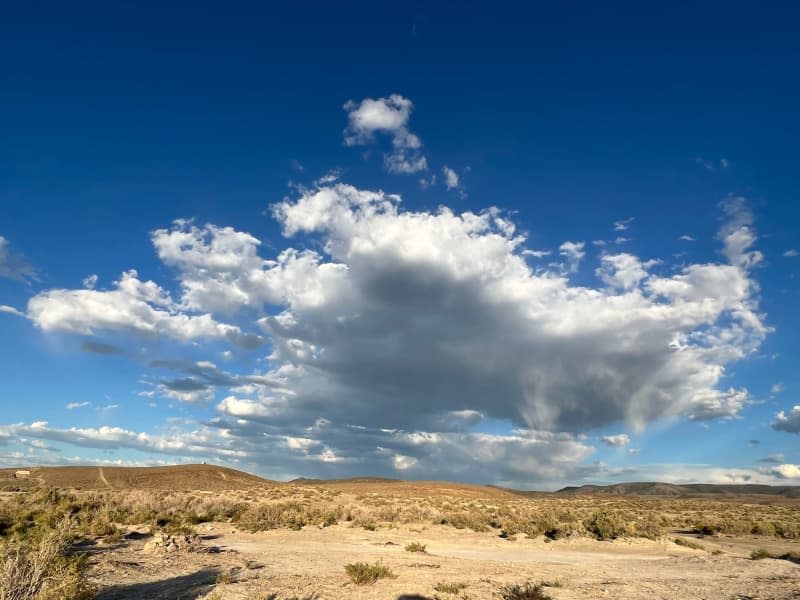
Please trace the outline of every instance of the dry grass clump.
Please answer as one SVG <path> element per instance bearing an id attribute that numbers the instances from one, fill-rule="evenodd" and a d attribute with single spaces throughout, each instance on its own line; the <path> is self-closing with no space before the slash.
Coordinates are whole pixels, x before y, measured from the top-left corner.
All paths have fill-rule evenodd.
<path id="1" fill-rule="evenodd" d="M 373 584 L 383 578 L 393 578 L 397 576 L 386 566 L 380 563 L 371 564 L 361 562 L 349 564 L 344 567 L 347 574 L 356 585 L 364 585 Z"/>
<path id="2" fill-rule="evenodd" d="M 587 536 L 610 541 L 622 537 L 661 538 L 669 529 L 687 529 L 702 535 L 768 535 L 789 539 L 800 539 L 800 507 L 796 504 L 749 504 L 700 499 L 671 499 L 643 497 L 604 497 L 512 496 L 465 497 L 454 495 L 394 495 L 390 492 L 356 494 L 307 485 L 286 485 L 258 489 L 230 490 L 222 493 L 113 490 L 99 491 L 68 491 L 44 488 L 32 488 L 0 501 L 0 538 L 21 540 L 62 520 L 69 521 L 71 531 L 78 537 L 120 541 L 127 527 L 146 525 L 172 535 L 190 533 L 193 527 L 203 522 L 234 522 L 247 531 L 263 531 L 280 528 L 299 529 L 308 526 L 326 527 L 343 522 L 371 531 L 400 524 L 444 525 L 481 532 L 494 532 L 511 541 L 522 534 L 532 539 L 543 535 L 547 540 Z"/>
<path id="3" fill-rule="evenodd" d="M 626 516 L 616 512 L 611 512 L 601 511 L 592 515 L 586 523 L 587 530 L 599 540 L 611 540 L 631 535 L 633 532 L 629 521 Z"/>
<path id="4" fill-rule="evenodd" d="M 316 525 L 324 527 L 336 524 L 342 516 L 342 509 L 318 507 L 292 500 L 267 504 L 259 504 L 246 506 L 233 520 L 242 528 L 251 532 L 265 531 L 274 529 L 287 528 L 294 530 L 299 530 L 308 525 Z"/>
<path id="5" fill-rule="evenodd" d="M 503 600 L 552 600 L 552 597 L 545 592 L 542 585 L 531 582 L 507 586 L 500 590 L 500 595 Z"/>
<path id="6" fill-rule="evenodd" d="M 270 593 L 265 593 L 257 592 L 246 595 L 246 600 L 320 600 L 319 595 L 315 592 L 305 596 L 286 596 L 276 592 Z M 218 591 L 214 591 L 203 597 L 202 600 L 226 600 L 227 596 Z"/>
<path id="7" fill-rule="evenodd" d="M 697 550 L 706 550 L 705 546 L 693 540 L 685 538 L 675 538 L 674 541 L 675 544 L 681 546 L 686 547 Z"/>
<path id="8" fill-rule="evenodd" d="M 468 587 L 468 584 L 463 582 L 439 582 L 434 585 L 434 590 L 437 592 L 451 594 L 457 594 Z"/>
<path id="9" fill-rule="evenodd" d="M 764 549 L 757 549 L 752 552 L 750 556 L 751 560 L 773 559 L 784 560 L 800 564 L 800 553 L 793 552 L 789 552 L 781 554 L 776 554 Z"/>
<path id="10" fill-rule="evenodd" d="M 408 552 L 417 553 L 426 553 L 426 545 L 422 544 L 418 542 L 413 542 L 406 545 L 404 549 Z"/>
<path id="11" fill-rule="evenodd" d="M 0 600 L 61 600 L 67 598 L 71 600 L 91 600 L 95 594 L 85 577 L 86 563 L 83 556 L 68 557 L 66 553 L 70 538 L 64 529 L 58 528 L 40 534 L 37 540 L 7 544 L 0 548 Z"/>

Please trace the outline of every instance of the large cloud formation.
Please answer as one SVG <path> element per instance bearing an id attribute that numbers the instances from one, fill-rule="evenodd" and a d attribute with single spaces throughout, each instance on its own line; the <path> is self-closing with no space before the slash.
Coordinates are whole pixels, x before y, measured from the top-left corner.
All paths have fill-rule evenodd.
<path id="1" fill-rule="evenodd" d="M 657 259 L 643 259 L 629 253 L 603 253 L 596 268 L 597 288 L 570 281 L 586 256 L 583 242 L 566 242 L 559 248 L 566 262 L 543 269 L 531 267 L 524 237 L 499 209 L 457 214 L 444 207 L 435 212 L 403 210 L 399 196 L 327 182 L 272 207 L 285 236 L 299 241 L 270 259 L 259 256 L 260 242 L 252 235 L 225 227 L 180 221 L 151 235 L 160 260 L 177 271 L 180 292 L 177 301 L 154 282 L 143 282 L 129 270 L 112 290 L 49 290 L 30 299 L 27 314 L 40 328 L 85 334 L 124 329 L 187 341 L 206 338 L 246 344 L 259 336 L 219 320 L 219 315 L 244 315 L 271 344 L 266 370 L 247 376 L 227 374 L 211 364 L 162 363 L 154 366 L 179 371 L 180 377 L 160 385 L 173 399 L 195 402 L 214 397 L 216 388 L 228 390 L 216 407 L 219 416 L 203 426 L 203 436 L 215 435 L 220 448 L 304 474 L 346 474 L 381 471 L 414 476 L 436 476 L 521 482 L 563 478 L 589 467 L 579 464 L 594 451 L 583 434 L 595 428 L 623 423 L 636 431 L 662 418 L 683 417 L 698 420 L 735 417 L 751 401 L 747 391 L 723 385 L 725 366 L 754 352 L 768 332 L 756 305 L 757 286 L 749 273 L 760 261 L 751 217 L 741 198 L 728 198 L 722 205 L 725 220 L 719 235 L 725 262 L 693 264 L 671 271 Z M 354 144 L 381 128 L 402 134 L 410 108 L 398 100 L 388 115 L 379 107 L 352 106 L 364 118 L 350 119 Z M 507 421 L 514 430 L 505 435 L 476 434 L 476 426 L 487 420 Z M 115 444 L 130 438 L 144 451 L 151 443 L 122 432 L 109 432 Z M 46 437 L 43 426 L 27 434 Z"/>

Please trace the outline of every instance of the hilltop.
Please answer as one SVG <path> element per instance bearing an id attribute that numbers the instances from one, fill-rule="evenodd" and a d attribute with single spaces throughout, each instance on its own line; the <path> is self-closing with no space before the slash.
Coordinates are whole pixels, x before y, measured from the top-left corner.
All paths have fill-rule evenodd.
<path id="1" fill-rule="evenodd" d="M 0 478 L 6 488 L 9 484 L 25 488 L 37 484 L 41 484 L 65 488 L 126 490 L 131 489 L 196 490 L 207 490 L 212 491 L 242 489 L 257 487 L 274 486 L 275 482 L 230 468 L 203 464 L 189 464 L 153 467 L 117 467 L 75 466 L 41 467 L 31 468 L 31 479 L 13 479 L 15 469 L 0 469 Z"/>

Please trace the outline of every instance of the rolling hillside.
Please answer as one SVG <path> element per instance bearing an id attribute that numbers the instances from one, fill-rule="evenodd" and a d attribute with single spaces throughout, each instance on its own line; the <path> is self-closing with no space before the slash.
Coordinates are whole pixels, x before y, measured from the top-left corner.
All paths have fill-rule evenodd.
<path id="1" fill-rule="evenodd" d="M 31 479 L 13 479 L 15 469 L 0 469 L 0 479 L 6 487 L 14 485 L 25 488 L 38 484 L 42 484 L 65 488 L 96 489 L 116 489 L 120 490 L 135 489 L 170 490 L 217 490 L 240 489 L 275 485 L 275 482 L 229 468 L 211 465 L 192 464 L 158 467 L 93 467 L 87 466 L 39 467 L 31 469 Z"/>

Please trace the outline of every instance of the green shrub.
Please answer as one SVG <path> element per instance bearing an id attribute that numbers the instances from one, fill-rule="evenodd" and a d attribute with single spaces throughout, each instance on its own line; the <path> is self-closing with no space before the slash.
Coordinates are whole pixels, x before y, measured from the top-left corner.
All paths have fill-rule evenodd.
<path id="1" fill-rule="evenodd" d="M 629 535 L 629 529 L 626 523 L 622 517 L 614 513 L 602 511 L 594 514 L 586 524 L 586 529 L 599 540 L 610 540 Z"/>
<path id="2" fill-rule="evenodd" d="M 405 545 L 405 550 L 409 552 L 426 553 L 426 545 L 417 542 L 413 542 Z"/>

